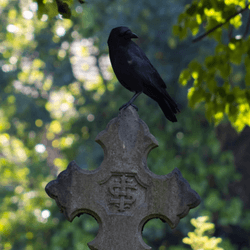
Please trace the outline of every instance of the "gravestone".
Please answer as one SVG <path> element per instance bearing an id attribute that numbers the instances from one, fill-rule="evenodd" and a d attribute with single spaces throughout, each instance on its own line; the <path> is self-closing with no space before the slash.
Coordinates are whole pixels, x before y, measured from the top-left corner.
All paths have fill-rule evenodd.
<path id="1" fill-rule="evenodd" d="M 181 218 L 187 215 L 190 209 L 199 205 L 200 201 L 199 195 L 193 190 L 177 168 L 167 175 L 157 175 L 150 171 L 147 166 L 147 156 L 152 149 L 158 146 L 158 142 L 150 132 L 146 124 L 139 117 L 135 109 L 131 105 L 126 109 L 121 110 L 118 116 L 110 121 L 105 130 L 99 133 L 95 141 L 100 144 L 104 151 L 104 158 L 101 166 L 94 170 L 90 171 L 82 169 L 73 161 L 68 165 L 67 169 L 59 174 L 56 180 L 49 182 L 45 189 L 48 195 L 55 200 L 61 211 L 70 222 L 76 217 L 84 213 L 92 215 L 97 221 L 99 225 L 98 233 L 96 237 L 93 241 L 88 243 L 89 248 L 93 250 L 141 250 L 152 249 L 142 239 L 142 228 L 149 219 L 158 218 L 169 224 L 171 228 L 175 228 L 178 224 Z"/>

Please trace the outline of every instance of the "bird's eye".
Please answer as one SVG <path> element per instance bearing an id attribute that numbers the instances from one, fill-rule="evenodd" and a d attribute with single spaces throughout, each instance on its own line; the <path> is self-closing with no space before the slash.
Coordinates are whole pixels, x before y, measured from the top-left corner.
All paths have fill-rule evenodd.
<path id="1" fill-rule="evenodd" d="M 126 31 L 119 34 L 119 37 L 123 37 L 127 35 L 129 32 L 129 30 Z"/>
<path id="2" fill-rule="evenodd" d="M 124 32 L 124 35 L 126 35 L 130 34 L 130 30 L 126 30 L 128 31 Z"/>

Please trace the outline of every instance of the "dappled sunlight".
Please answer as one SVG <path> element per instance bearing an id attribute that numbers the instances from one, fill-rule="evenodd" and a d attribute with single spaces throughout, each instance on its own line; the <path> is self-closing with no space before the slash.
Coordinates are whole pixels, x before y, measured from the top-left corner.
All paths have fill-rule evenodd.
<path id="1" fill-rule="evenodd" d="M 10 137 L 9 134 L 5 133 L 6 134 L 0 134 L 0 147 L 2 155 L 8 159 L 14 162 L 19 163 L 24 162 L 28 159 L 28 155 L 29 153 L 28 149 L 25 149 L 23 142 L 20 140 L 19 139 Z"/>
<path id="2" fill-rule="evenodd" d="M 31 11 L 24 11 L 23 13 L 23 17 L 28 20 L 32 19 L 34 15 Z"/>
<path id="3" fill-rule="evenodd" d="M 95 118 L 93 114 L 89 114 L 87 117 L 87 120 L 91 122 L 94 121 Z"/>
<path id="4" fill-rule="evenodd" d="M 61 120 L 66 121 L 72 118 L 77 118 L 79 115 L 74 105 L 74 101 L 75 99 L 73 95 L 68 91 L 67 91 L 65 87 L 63 87 L 58 91 L 53 91 L 50 93 L 49 100 L 46 104 L 46 108 L 50 113 L 52 118 L 59 119 L 63 119 Z"/>
<path id="5" fill-rule="evenodd" d="M 60 26 L 58 28 L 57 26 L 56 33 L 57 35 L 61 37 L 65 35 L 66 31 L 64 27 Z"/>
<path id="6" fill-rule="evenodd" d="M 51 216 L 49 215 L 51 214 L 49 210 L 45 209 L 47 210 L 43 210 L 41 213 L 42 218 L 46 219 Z"/>
<path id="7" fill-rule="evenodd" d="M 37 144 L 35 147 L 36 152 L 40 153 L 44 153 L 46 149 L 46 147 L 42 144 Z"/>
<path id="8" fill-rule="evenodd" d="M 172 124 L 165 120 L 152 102 L 144 97 L 138 98 L 139 115 L 147 124 L 159 143 L 159 148 L 151 153 L 148 159 L 151 171 L 159 175 L 163 175 L 178 167 L 193 189 L 202 196 L 202 203 L 196 213 L 214 216 L 216 223 L 231 229 L 231 224 L 248 228 L 250 215 L 244 208 L 245 204 L 237 197 L 232 198 L 230 187 L 234 182 L 240 183 L 242 176 L 235 169 L 233 152 L 222 151 L 222 146 L 216 137 L 215 129 L 208 124 L 207 120 L 213 120 L 217 126 L 227 116 L 238 131 L 243 130 L 250 122 L 249 90 L 238 87 L 244 81 L 250 87 L 250 59 L 239 52 L 248 50 L 249 38 L 242 41 L 244 33 L 237 32 L 229 44 L 219 44 L 215 50 L 215 54 L 206 58 L 204 66 L 197 62 L 191 62 L 186 70 L 181 73 L 180 82 L 189 89 L 188 97 L 190 106 L 194 108 L 203 107 L 197 111 L 185 108 L 187 94 L 185 89 L 180 90 L 176 78 L 182 69 L 196 56 L 203 56 L 207 47 L 201 47 L 201 52 L 192 46 L 188 48 L 171 34 L 171 27 L 184 5 L 162 0 L 163 7 L 157 2 L 148 1 L 138 4 L 126 0 L 124 8 L 116 1 L 111 4 L 102 1 L 81 3 L 77 0 L 65 0 L 71 11 L 71 19 L 66 19 L 59 14 L 56 0 L 47 1 L 24 0 L 16 1 L 0 0 L 1 27 L 0 32 L 0 73 L 2 77 L 0 97 L 0 174 L 1 178 L 0 199 L 0 249 L 6 250 L 15 249 L 35 250 L 52 249 L 87 249 L 87 242 L 93 240 L 98 228 L 97 222 L 86 215 L 69 223 L 60 212 L 55 201 L 46 194 L 44 187 L 64 170 L 74 159 L 83 171 L 97 169 L 103 159 L 103 149 L 94 141 L 98 134 L 118 112 L 118 108 L 132 95 L 120 86 L 113 72 L 108 54 L 107 39 L 111 27 L 124 20 L 141 37 L 136 41 L 143 46 L 161 74 L 170 92 L 174 93 L 181 108 L 178 123 Z M 155 219 L 146 224 L 144 230 L 144 239 L 162 250 L 170 248 L 172 238 L 165 235 L 186 232 L 184 238 L 191 229 L 185 220 L 178 231 L 169 231 L 160 220 Z M 188 29 L 195 35 L 204 24 L 204 13 L 200 11 L 186 18 L 185 14 L 180 17 L 181 24 L 188 23 L 175 30 L 184 38 Z M 225 13 L 211 6 L 206 6 L 206 12 L 209 16 L 208 26 L 216 22 L 226 19 Z M 225 85 L 219 87 L 213 71 L 222 80 L 229 75 L 224 51 L 228 52 L 229 59 L 233 61 L 235 67 L 230 79 L 225 79 Z M 245 24 L 240 14 L 227 23 L 235 28 Z M 245 60 L 246 74 L 238 69 L 243 66 L 241 60 Z M 229 0 L 225 3 L 229 9 L 236 1 Z M 189 238 L 186 243 L 192 243 L 194 237 Z"/>
<path id="9" fill-rule="evenodd" d="M 71 58 L 72 67 L 74 75 L 77 79 L 83 81 L 87 80 L 91 80 L 97 76 L 99 75 L 99 71 L 96 65 L 96 59 L 95 54 L 98 52 L 94 51 L 93 50 L 94 54 L 90 53 L 92 47 L 94 42 L 93 39 L 83 39 L 80 41 L 75 41 L 71 44 L 71 48 L 70 50 L 72 55 Z M 84 65 L 88 65 L 88 70 L 85 66 L 85 70 L 84 71 Z"/>
<path id="10" fill-rule="evenodd" d="M 68 165 L 68 163 L 67 159 L 56 158 L 53 160 L 53 164 L 57 167 L 57 175 L 62 171 L 66 169 Z"/>
<path id="11" fill-rule="evenodd" d="M 4 112 L 0 109 L 0 132 L 4 131 L 10 128 L 10 123 L 8 119 L 9 118 L 5 116 Z M 7 135 L 6 133 L 5 135 Z"/>
<path id="12" fill-rule="evenodd" d="M 109 80 L 113 77 L 108 70 L 110 66 L 110 62 L 108 56 L 109 55 L 103 55 L 98 59 L 97 55 L 99 54 L 98 49 L 94 45 L 94 41 L 93 37 L 88 39 L 83 39 L 74 41 L 71 45 L 71 53 L 72 55 L 70 59 L 74 75 L 79 81 L 83 83 L 83 86 L 86 91 L 92 91 L 96 90 L 97 91 L 93 96 L 96 101 L 99 100 L 105 91 L 106 88 L 104 84 L 103 80 Z M 101 73 L 97 65 L 98 63 L 101 71 Z"/>

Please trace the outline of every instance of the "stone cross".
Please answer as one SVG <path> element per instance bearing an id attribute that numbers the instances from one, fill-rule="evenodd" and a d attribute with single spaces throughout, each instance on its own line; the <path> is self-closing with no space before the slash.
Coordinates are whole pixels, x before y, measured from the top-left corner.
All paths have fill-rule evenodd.
<path id="1" fill-rule="evenodd" d="M 135 109 L 131 105 L 127 109 L 121 110 L 118 116 L 110 121 L 105 130 L 99 133 L 95 141 L 100 144 L 104 151 L 104 159 L 101 165 L 97 169 L 90 171 L 82 169 L 73 161 L 68 165 L 67 169 L 59 174 L 56 180 L 49 182 L 45 189 L 48 195 L 55 200 L 61 211 L 66 217 L 71 222 L 75 217 L 85 213 L 92 215 L 97 221 L 99 225 L 99 230 L 95 239 L 87 244 L 91 250 L 144 250 L 152 248 L 145 243 L 142 238 L 142 233 L 143 227 L 148 220 L 155 218 L 159 218 L 163 221 L 169 224 L 171 228 L 175 228 L 181 219 L 188 214 L 189 210 L 199 205 L 200 201 L 199 195 L 191 188 L 189 184 L 182 176 L 181 172 L 176 168 L 170 173 L 166 175 L 157 175 L 150 171 L 147 166 L 147 156 L 152 149 L 158 146 L 158 143 L 153 135 L 149 133 L 149 128 L 139 117 Z"/>

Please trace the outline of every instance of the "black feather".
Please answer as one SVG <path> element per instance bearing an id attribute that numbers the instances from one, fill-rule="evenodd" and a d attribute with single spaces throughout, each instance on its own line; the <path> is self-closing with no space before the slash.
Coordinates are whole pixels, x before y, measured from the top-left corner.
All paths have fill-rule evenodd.
<path id="1" fill-rule="evenodd" d="M 163 112 L 167 119 L 173 122 L 177 121 L 175 114 L 180 112 L 177 105 L 167 92 L 166 89 L 166 85 L 157 71 L 151 63 L 141 48 L 130 39 L 133 38 L 138 38 L 129 28 L 121 26 L 113 29 L 110 34 L 108 39 L 109 53 L 112 66 L 115 74 L 120 83 L 126 88 L 131 91 L 136 93 L 135 94 L 130 101 L 122 106 L 122 108 L 125 108 L 132 104 L 132 103 L 138 96 L 142 92 L 150 97 L 158 103 Z"/>

